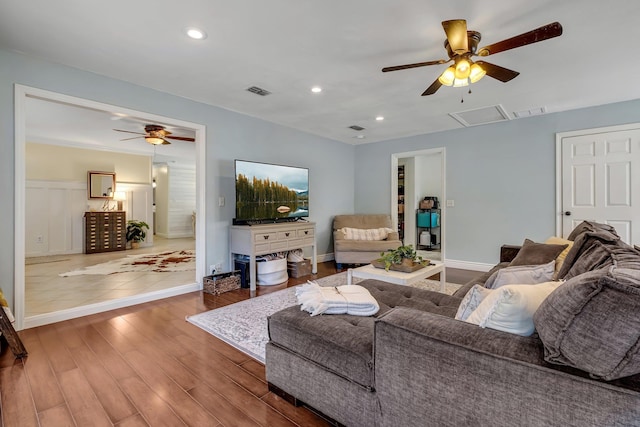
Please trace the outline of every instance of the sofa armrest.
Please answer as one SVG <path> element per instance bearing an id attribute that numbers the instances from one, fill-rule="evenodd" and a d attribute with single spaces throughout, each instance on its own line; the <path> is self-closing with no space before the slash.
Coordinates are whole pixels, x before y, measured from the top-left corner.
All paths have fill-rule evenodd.
<path id="1" fill-rule="evenodd" d="M 522 246 L 518 245 L 502 245 L 500 249 L 500 262 L 510 262 L 515 258 Z"/>
<path id="2" fill-rule="evenodd" d="M 542 344 L 537 337 L 523 337 L 489 329 L 435 314 L 402 307 L 397 307 L 375 321 L 374 348 L 375 386 L 381 414 L 380 426 L 403 425 L 543 425 L 564 426 L 633 424 L 640 414 L 639 395 L 595 380 L 554 369 L 544 362 Z"/>

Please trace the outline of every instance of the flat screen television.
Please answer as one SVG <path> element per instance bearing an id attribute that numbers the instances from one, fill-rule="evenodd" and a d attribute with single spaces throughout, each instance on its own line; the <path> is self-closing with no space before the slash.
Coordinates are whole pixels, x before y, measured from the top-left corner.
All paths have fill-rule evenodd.
<path id="1" fill-rule="evenodd" d="M 236 207 L 235 216 L 233 223 L 237 225 L 269 223 L 293 221 L 309 216 L 309 170 L 305 168 L 240 160 L 235 160 L 235 175 Z"/>

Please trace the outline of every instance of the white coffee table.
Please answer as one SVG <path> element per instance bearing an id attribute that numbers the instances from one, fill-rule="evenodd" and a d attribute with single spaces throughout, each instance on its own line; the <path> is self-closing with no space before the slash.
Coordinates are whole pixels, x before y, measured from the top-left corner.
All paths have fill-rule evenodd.
<path id="1" fill-rule="evenodd" d="M 351 286 L 353 277 L 368 279 L 375 279 L 391 283 L 402 285 L 409 285 L 432 276 L 440 272 L 440 291 L 444 292 L 446 284 L 444 263 L 437 261 L 431 261 L 431 265 L 425 267 L 410 273 L 401 272 L 392 270 L 386 271 L 385 269 L 377 268 L 370 264 L 352 269 L 348 269 L 347 276 L 347 284 Z"/>

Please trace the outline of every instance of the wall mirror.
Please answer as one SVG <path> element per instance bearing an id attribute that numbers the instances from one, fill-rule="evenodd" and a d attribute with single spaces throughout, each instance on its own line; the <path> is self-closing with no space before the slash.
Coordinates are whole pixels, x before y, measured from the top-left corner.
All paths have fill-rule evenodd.
<path id="1" fill-rule="evenodd" d="M 115 173 L 110 172 L 88 171 L 88 193 L 89 199 L 112 199 L 115 191 L 115 186 L 116 182 Z"/>

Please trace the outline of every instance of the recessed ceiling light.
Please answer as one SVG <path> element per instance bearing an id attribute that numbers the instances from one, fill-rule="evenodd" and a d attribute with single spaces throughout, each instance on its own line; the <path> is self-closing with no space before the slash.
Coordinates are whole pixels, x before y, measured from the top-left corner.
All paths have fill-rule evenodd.
<path id="1" fill-rule="evenodd" d="M 322 88 L 317 86 L 315 86 L 311 88 L 311 91 L 314 93 L 318 93 L 322 92 Z"/>
<path id="2" fill-rule="evenodd" d="M 200 40 L 207 38 L 207 34 L 204 31 L 194 27 L 188 27 L 184 29 L 185 34 L 189 37 L 193 39 Z"/>
<path id="3" fill-rule="evenodd" d="M 383 121 L 384 119 L 384 117 L 382 116 L 378 116 L 374 119 L 377 121 Z"/>
<path id="4" fill-rule="evenodd" d="M 354 138 L 359 139 L 364 139 L 365 137 L 365 135 L 360 134 L 355 136 L 354 137 Z"/>

